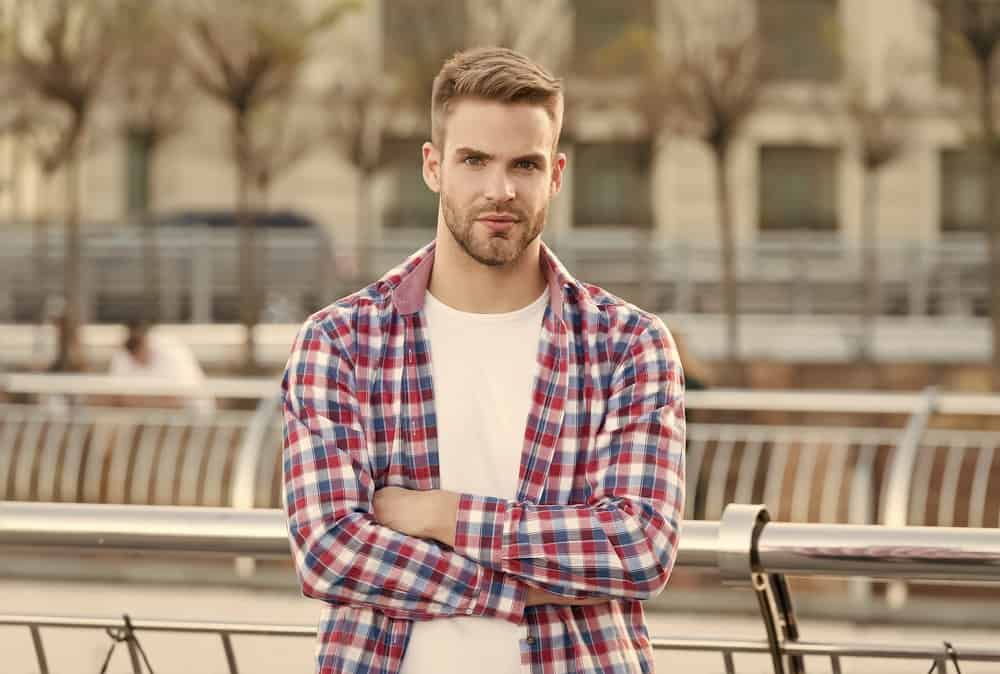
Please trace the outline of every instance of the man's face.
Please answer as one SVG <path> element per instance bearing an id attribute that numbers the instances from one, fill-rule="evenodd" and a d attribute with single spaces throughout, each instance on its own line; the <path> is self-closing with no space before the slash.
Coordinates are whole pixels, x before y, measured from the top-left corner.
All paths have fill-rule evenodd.
<path id="1" fill-rule="evenodd" d="M 469 256 L 484 265 L 500 266 L 512 263 L 538 238 L 545 224 L 549 202 L 560 189 L 565 157 L 559 154 L 553 162 L 552 150 L 557 127 L 541 105 L 509 104 L 465 98 L 453 103 L 445 125 L 444 148 L 437 148 L 429 142 L 424 145 L 424 176 L 429 188 L 439 193 L 442 219 L 455 240 Z"/>

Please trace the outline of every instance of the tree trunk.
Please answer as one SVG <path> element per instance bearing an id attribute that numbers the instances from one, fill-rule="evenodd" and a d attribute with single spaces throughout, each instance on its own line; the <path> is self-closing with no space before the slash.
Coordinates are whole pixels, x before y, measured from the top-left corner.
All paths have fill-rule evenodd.
<path id="1" fill-rule="evenodd" d="M 259 296 L 257 308 L 257 321 L 262 320 L 268 303 L 268 284 L 269 280 L 268 269 L 270 232 L 266 228 L 262 229 L 255 226 L 255 248 L 254 252 L 255 266 L 255 285 L 259 290 Z M 272 187 L 272 179 L 267 177 L 257 179 L 255 192 L 251 196 L 252 209 L 255 213 L 266 214 L 270 213 L 270 198 Z"/>
<path id="2" fill-rule="evenodd" d="M 49 231 L 51 187 L 53 177 L 51 173 L 44 170 L 38 183 L 38 208 L 33 227 L 33 287 L 30 295 L 33 307 L 33 313 L 37 318 L 39 325 L 46 322 L 46 304 L 50 282 L 49 265 Z"/>
<path id="3" fill-rule="evenodd" d="M 22 224 L 23 212 L 23 175 L 25 164 L 24 137 L 18 133 L 11 134 L 10 177 L 8 188 L 10 192 L 10 204 L 9 219 L 15 224 Z"/>
<path id="4" fill-rule="evenodd" d="M 367 285 L 371 280 L 374 255 L 372 234 L 373 226 L 372 218 L 373 210 L 371 203 L 371 186 L 373 171 L 366 166 L 358 170 L 357 191 L 357 227 L 356 236 L 358 285 Z"/>
<path id="5" fill-rule="evenodd" d="M 991 58 L 979 63 L 983 163 L 982 161 L 984 192 L 984 234 L 988 242 L 989 286 L 989 302 L 992 333 L 992 391 L 1000 391 L 1000 195 L 996 193 L 994 176 L 1000 175 L 1000 139 L 997 132 L 994 115 L 992 93 Z"/>
<path id="6" fill-rule="evenodd" d="M 240 320 L 245 330 L 243 369 L 249 374 L 257 370 L 254 330 L 257 323 L 258 303 L 255 272 L 256 229 L 250 210 L 251 191 L 253 179 L 251 162 L 252 158 L 250 151 L 249 122 L 246 111 L 236 111 L 234 122 L 234 138 L 237 169 L 237 216 L 240 232 L 239 274 L 240 282 Z"/>
<path id="7" fill-rule="evenodd" d="M 66 202 L 64 256 L 64 294 L 65 302 L 63 322 L 63 328 L 60 335 L 58 360 L 63 371 L 74 372 L 83 371 L 84 365 L 80 337 L 81 308 L 82 298 L 81 290 L 82 274 L 82 247 L 80 227 L 80 217 L 79 152 L 75 145 L 70 152 L 65 166 L 66 176 Z"/>
<path id="8" fill-rule="evenodd" d="M 149 164 L 146 179 L 145 193 L 146 197 L 140 216 L 143 244 L 144 304 L 144 318 L 154 323 L 161 321 L 160 292 L 160 271 L 159 234 L 154 217 L 155 209 L 152 201 L 154 197 L 154 181 L 153 174 L 154 170 L 155 144 L 149 147 Z"/>
<path id="9" fill-rule="evenodd" d="M 859 359 L 865 363 L 874 360 L 874 348 L 875 324 L 880 312 L 879 304 L 877 230 L 877 218 L 879 183 L 878 170 L 864 169 L 864 198 L 862 220 L 862 258 L 863 262 L 862 285 L 861 337 Z"/>
<path id="10" fill-rule="evenodd" d="M 717 196 L 721 247 L 721 274 L 722 308 L 725 319 L 726 333 L 726 367 L 731 384 L 738 384 L 742 378 L 739 371 L 740 363 L 740 334 L 735 243 L 734 225 L 732 217 L 731 198 L 727 173 L 728 146 L 724 144 L 712 146 L 715 168 L 716 196 Z"/>

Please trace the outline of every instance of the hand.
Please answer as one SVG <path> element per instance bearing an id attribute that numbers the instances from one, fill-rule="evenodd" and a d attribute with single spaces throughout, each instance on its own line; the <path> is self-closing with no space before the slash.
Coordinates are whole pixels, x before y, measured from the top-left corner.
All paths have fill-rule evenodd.
<path id="1" fill-rule="evenodd" d="M 385 487 L 375 492 L 373 499 L 373 508 L 376 521 L 403 534 L 417 537 L 434 539 L 453 548 L 454 543 L 459 501 L 459 495 L 442 490 L 416 491 L 398 487 Z"/>
<path id="2" fill-rule="evenodd" d="M 586 598 L 580 599 L 564 597 L 547 592 L 543 590 L 528 586 L 525 601 L 526 606 L 548 605 L 567 606 L 590 606 L 609 602 L 611 599 L 603 598 Z"/>

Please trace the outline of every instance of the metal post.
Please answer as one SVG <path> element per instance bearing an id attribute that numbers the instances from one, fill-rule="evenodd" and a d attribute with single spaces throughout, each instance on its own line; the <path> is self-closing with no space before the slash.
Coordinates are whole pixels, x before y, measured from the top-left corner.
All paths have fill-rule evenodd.
<path id="1" fill-rule="evenodd" d="M 39 667 L 40 674 L 49 674 L 49 670 L 39 627 L 36 625 L 30 625 L 30 630 L 36 656 Z"/>
<path id="2" fill-rule="evenodd" d="M 281 394 L 261 398 L 244 438 L 234 467 L 230 501 L 233 507 L 240 509 L 252 509 L 255 504 L 255 491 L 258 469 L 268 429 L 280 409 Z M 236 572 L 239 577 L 246 578 L 253 575 L 255 568 L 255 560 L 250 557 L 239 557 L 236 561 Z"/>
<path id="3" fill-rule="evenodd" d="M 182 261 L 180 256 L 176 255 L 173 247 L 161 241 L 159 245 L 160 267 L 158 292 L 160 311 L 160 322 L 167 323 L 175 323 L 180 321 L 179 290 L 178 279 L 181 273 Z"/>
<path id="4" fill-rule="evenodd" d="M 220 635 L 223 645 L 230 674 L 238 674 L 238 670 L 233 647 L 232 646 L 230 634 L 221 631 Z"/>
<path id="5" fill-rule="evenodd" d="M 77 308 L 78 316 L 81 326 L 93 322 L 95 316 L 96 298 L 98 290 L 96 281 L 97 273 L 94 254 L 89 254 L 85 251 L 81 254 L 80 275 L 79 281 L 80 287 L 79 304 Z"/>
<path id="6" fill-rule="evenodd" d="M 14 294 L 13 273 L 11 270 L 14 261 L 0 258 L 0 278 L 0 322 L 14 322 Z"/>
<path id="7" fill-rule="evenodd" d="M 926 315 L 928 310 L 928 278 L 931 265 L 931 256 L 925 247 L 915 243 L 911 248 L 911 258 L 913 262 L 908 285 L 908 315 L 912 317 Z"/>
<path id="8" fill-rule="evenodd" d="M 765 628 L 775 674 L 799 674 L 805 671 L 803 656 L 789 656 L 787 670 L 783 656 L 785 643 L 798 641 L 798 630 L 787 582 L 783 574 L 770 574 L 762 569 L 757 550 L 758 540 L 770 517 L 765 505 L 752 505 L 730 504 L 726 508 L 720 521 L 718 563 L 723 583 L 730 585 L 749 586 L 755 591 Z"/>
<path id="9" fill-rule="evenodd" d="M 797 315 L 808 315 L 812 314 L 811 303 L 811 290 L 809 286 L 809 267 L 810 261 L 808 251 L 792 248 L 794 269 L 794 275 L 792 292 L 794 305 L 793 312 Z"/>
<path id="10" fill-rule="evenodd" d="M 126 642 L 132 667 L 134 674 L 143 674 L 138 651 L 134 638 L 129 631 L 127 640 Z"/>
<path id="11" fill-rule="evenodd" d="M 192 249 L 192 276 L 190 293 L 191 299 L 191 315 L 193 323 L 212 323 L 213 274 L 212 263 L 213 247 L 210 240 L 206 239 Z"/>
<path id="12" fill-rule="evenodd" d="M 907 522 L 913 474 L 921 439 L 937 406 L 938 392 L 935 387 L 927 387 L 911 415 L 897 445 L 888 469 L 880 520 L 884 526 L 906 526 Z M 907 595 L 906 584 L 902 581 L 892 581 L 887 588 L 886 600 L 889 606 L 898 610 L 905 602 Z"/>

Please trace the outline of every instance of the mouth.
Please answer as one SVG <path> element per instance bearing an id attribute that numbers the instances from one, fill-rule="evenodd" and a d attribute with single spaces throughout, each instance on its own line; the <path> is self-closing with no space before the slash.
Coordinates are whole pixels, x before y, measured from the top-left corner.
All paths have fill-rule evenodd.
<path id="1" fill-rule="evenodd" d="M 515 216 L 507 214 L 485 214 L 477 217 L 476 221 L 484 224 L 492 231 L 498 233 L 509 231 L 519 220 Z"/>

